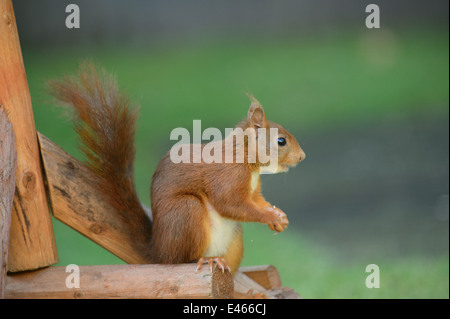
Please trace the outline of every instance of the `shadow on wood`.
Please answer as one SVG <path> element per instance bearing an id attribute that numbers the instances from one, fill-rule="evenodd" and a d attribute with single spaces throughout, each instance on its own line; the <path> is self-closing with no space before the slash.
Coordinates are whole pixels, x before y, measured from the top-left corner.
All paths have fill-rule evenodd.
<path id="1" fill-rule="evenodd" d="M 8 119 L 7 113 L 2 105 L 0 105 L 0 299 L 4 298 L 4 294 L 6 283 L 6 279 L 8 259 L 8 252 L 10 237 L 11 218 L 13 202 L 15 191 L 17 160 L 15 135 L 11 124 Z"/>

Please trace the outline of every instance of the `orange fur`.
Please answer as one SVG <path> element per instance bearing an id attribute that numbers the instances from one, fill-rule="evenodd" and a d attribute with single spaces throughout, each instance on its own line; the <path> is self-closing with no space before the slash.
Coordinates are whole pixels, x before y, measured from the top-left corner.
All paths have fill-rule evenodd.
<path id="1" fill-rule="evenodd" d="M 49 89 L 59 103 L 72 108 L 74 115 L 74 128 L 80 139 L 82 151 L 87 159 L 86 164 L 96 178 L 92 182 L 99 190 L 121 214 L 122 221 L 127 224 L 129 231 L 128 236 L 136 248 L 144 253 L 148 262 L 152 261 L 147 249 L 151 236 L 151 222 L 142 207 L 136 193 L 134 182 L 134 159 L 135 153 L 134 138 L 138 114 L 136 108 L 132 107 L 130 101 L 124 92 L 119 91 L 115 78 L 104 70 L 96 67 L 92 62 L 84 62 L 76 76 L 67 76 L 60 80 L 49 81 Z"/>

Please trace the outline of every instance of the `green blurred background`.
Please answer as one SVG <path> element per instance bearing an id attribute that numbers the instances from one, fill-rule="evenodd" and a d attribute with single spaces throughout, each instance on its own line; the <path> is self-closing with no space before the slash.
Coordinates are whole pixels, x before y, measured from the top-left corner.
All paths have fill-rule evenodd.
<path id="1" fill-rule="evenodd" d="M 275 237 L 266 225 L 244 224 L 245 248 L 243 265 L 273 264 L 278 268 L 284 285 L 293 288 L 305 298 L 449 298 L 449 182 L 448 175 L 449 49 L 447 1 L 377 1 L 381 11 L 381 29 L 366 29 L 364 1 L 218 1 L 76 1 L 81 11 L 81 28 L 69 30 L 64 26 L 66 1 L 18 1 L 14 4 L 37 129 L 79 159 L 77 140 L 61 110 L 53 106 L 45 88 L 46 81 L 75 71 L 80 60 L 92 58 L 117 75 L 120 85 L 141 107 L 136 138 L 137 148 L 135 171 L 136 183 L 141 200 L 148 205 L 151 176 L 159 160 L 173 143 L 169 139 L 170 131 L 177 127 L 191 128 L 193 119 L 202 119 L 202 127 L 232 127 L 246 115 L 249 101 L 243 92 L 249 90 L 262 102 L 268 118 L 281 124 L 295 135 L 307 154 L 307 160 L 286 174 L 262 177 L 263 193 L 270 202 L 282 208 L 290 218 L 290 228 Z M 53 220 L 61 265 L 117 264 L 123 262 L 58 221 Z M 365 285 L 367 264 L 377 264 L 380 269 L 380 289 L 368 289 Z"/>

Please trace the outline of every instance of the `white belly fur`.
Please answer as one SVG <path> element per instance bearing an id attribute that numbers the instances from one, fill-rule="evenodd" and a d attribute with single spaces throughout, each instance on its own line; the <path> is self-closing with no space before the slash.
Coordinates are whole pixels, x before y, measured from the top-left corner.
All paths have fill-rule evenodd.
<path id="1" fill-rule="evenodd" d="M 219 257 L 223 256 L 226 252 L 236 230 L 239 223 L 235 221 L 222 217 L 207 200 L 206 205 L 208 211 L 210 223 L 210 232 L 211 236 L 209 245 L 205 252 L 204 251 L 203 257 Z M 250 187 L 252 194 L 257 186 L 259 181 L 260 173 L 258 172 L 253 172 L 251 178 L 250 183 Z"/>
<path id="2" fill-rule="evenodd" d="M 235 231 L 237 230 L 238 222 L 222 217 L 212 206 L 208 201 L 207 204 L 207 208 L 209 216 L 210 224 L 210 242 L 208 247 L 204 253 L 202 257 L 219 257 L 224 256 L 233 237 Z"/>

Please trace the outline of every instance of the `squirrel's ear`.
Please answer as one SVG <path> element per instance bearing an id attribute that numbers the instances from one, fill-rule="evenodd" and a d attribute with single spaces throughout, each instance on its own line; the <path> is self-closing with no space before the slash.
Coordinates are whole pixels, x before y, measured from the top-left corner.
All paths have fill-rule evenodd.
<path id="1" fill-rule="evenodd" d="M 251 105 L 248 112 L 248 117 L 247 117 L 251 124 L 255 126 L 256 129 L 259 128 L 267 127 L 267 119 L 266 119 L 264 111 L 259 101 L 251 95 L 247 94 L 251 100 Z"/>

